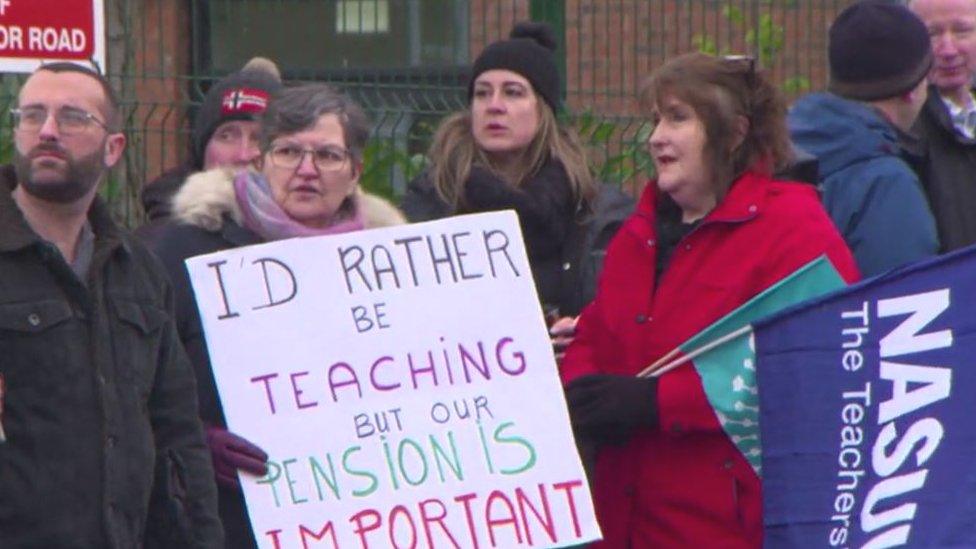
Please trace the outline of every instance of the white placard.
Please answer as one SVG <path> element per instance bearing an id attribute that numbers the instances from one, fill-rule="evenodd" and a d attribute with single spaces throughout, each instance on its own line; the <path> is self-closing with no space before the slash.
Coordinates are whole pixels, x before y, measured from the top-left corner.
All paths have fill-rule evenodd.
<path id="1" fill-rule="evenodd" d="M 288 240 L 220 252 L 187 260 L 203 323 L 222 404 L 231 430 L 258 444 L 270 454 L 270 473 L 265 479 L 241 475 L 249 513 L 261 548 L 561 547 L 600 538 L 585 474 L 576 451 L 558 375 L 515 214 L 499 212 L 334 236 Z"/>

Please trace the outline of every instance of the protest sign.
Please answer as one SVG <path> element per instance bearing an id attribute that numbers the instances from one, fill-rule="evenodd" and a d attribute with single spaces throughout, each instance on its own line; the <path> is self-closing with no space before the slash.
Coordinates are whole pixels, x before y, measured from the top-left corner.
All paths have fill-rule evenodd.
<path id="1" fill-rule="evenodd" d="M 974 247 L 863 282 L 831 296 L 782 313 L 755 325 L 764 497 L 765 547 L 976 547 L 976 509 L 972 495 L 976 485 L 976 427 L 972 396 L 976 391 L 976 318 L 972 308 L 976 295 L 976 251 Z"/>
<path id="2" fill-rule="evenodd" d="M 105 71 L 105 36 L 103 0 L 0 0 L 0 72 L 33 72 L 40 64 L 61 61 L 68 61 L 86 64 L 93 62 L 101 71 Z"/>
<path id="3" fill-rule="evenodd" d="M 290 240 L 229 250 L 186 261 L 201 314 L 220 397 L 229 428 L 264 448 L 270 455 L 270 473 L 264 478 L 241 476 L 253 529 L 261 547 L 560 547 L 599 538 L 587 482 L 574 445 L 559 380 L 515 214 L 500 212 L 342 235 Z"/>

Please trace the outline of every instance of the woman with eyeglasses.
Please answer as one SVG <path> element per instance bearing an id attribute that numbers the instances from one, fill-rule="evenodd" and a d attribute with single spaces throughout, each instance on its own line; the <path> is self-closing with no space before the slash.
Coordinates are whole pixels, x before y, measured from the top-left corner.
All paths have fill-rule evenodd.
<path id="1" fill-rule="evenodd" d="M 174 285 L 179 335 L 196 369 L 201 417 L 205 424 L 218 483 L 220 510 L 229 548 L 255 547 L 237 476 L 237 470 L 256 475 L 265 475 L 267 455 L 252 443 L 227 430 L 211 371 L 203 332 L 184 260 L 190 257 L 225 249 L 286 238 L 344 233 L 367 228 L 389 226 L 406 222 L 397 209 L 381 198 L 365 193 L 358 185 L 369 127 L 361 107 L 325 84 L 312 84 L 281 90 L 272 99 L 261 120 L 261 154 L 256 163 L 256 170 L 238 171 L 219 169 L 192 175 L 173 199 L 173 220 L 163 230 L 153 247 L 171 276 Z"/>
<path id="2" fill-rule="evenodd" d="M 724 432 L 703 391 L 701 380 L 690 362 L 658 377 L 637 377 L 638 373 L 726 314 L 807 263 L 825 254 L 847 282 L 859 278 L 853 257 L 823 209 L 814 186 L 772 180 L 770 174 L 784 166 L 791 157 L 783 102 L 776 90 L 747 58 L 721 58 L 697 53 L 676 57 L 659 68 L 642 86 L 638 100 L 655 125 L 647 144 L 657 169 L 657 178 L 648 184 L 633 214 L 610 244 L 596 298 L 579 318 L 577 339 L 568 349 L 562 368 L 570 414 L 577 436 L 598 447 L 593 483 L 595 503 L 604 538 L 595 548 L 701 547 L 758 548 L 762 546 L 761 489 L 758 475 Z"/>

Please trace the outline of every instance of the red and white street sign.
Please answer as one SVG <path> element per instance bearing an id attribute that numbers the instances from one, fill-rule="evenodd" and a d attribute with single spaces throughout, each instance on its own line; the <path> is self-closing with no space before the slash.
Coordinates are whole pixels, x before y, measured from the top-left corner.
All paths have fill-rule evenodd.
<path id="1" fill-rule="evenodd" d="M 105 36 L 103 0 L 0 0 L 0 72 L 32 72 L 39 64 L 60 61 L 71 61 L 86 64 L 94 62 L 100 70 L 105 71 Z"/>

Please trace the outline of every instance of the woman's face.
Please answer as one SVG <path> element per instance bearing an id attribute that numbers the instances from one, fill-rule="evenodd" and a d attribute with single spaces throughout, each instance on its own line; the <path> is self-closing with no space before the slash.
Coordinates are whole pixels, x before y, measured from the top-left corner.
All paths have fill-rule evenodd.
<path id="1" fill-rule="evenodd" d="M 473 136 L 478 146 L 490 156 L 520 154 L 527 149 L 537 133 L 540 124 L 539 99 L 527 79 L 512 71 L 497 69 L 483 72 L 475 79 L 471 108 Z"/>
<path id="2" fill-rule="evenodd" d="M 299 132 L 280 136 L 273 141 L 269 149 L 262 157 L 261 171 L 270 184 L 274 200 L 291 218 L 309 227 L 321 228 L 329 225 L 346 198 L 352 194 L 358 182 L 358 170 L 346 147 L 342 126 L 336 114 L 326 114 L 321 116 L 313 127 Z"/>
<path id="3" fill-rule="evenodd" d="M 657 184 L 660 190 L 670 195 L 687 214 L 707 213 L 715 204 L 716 196 L 706 160 L 706 130 L 701 119 L 690 105 L 673 97 L 665 97 L 659 103 L 654 113 L 656 125 L 648 141 L 648 149 L 654 160 L 657 172 Z"/>

